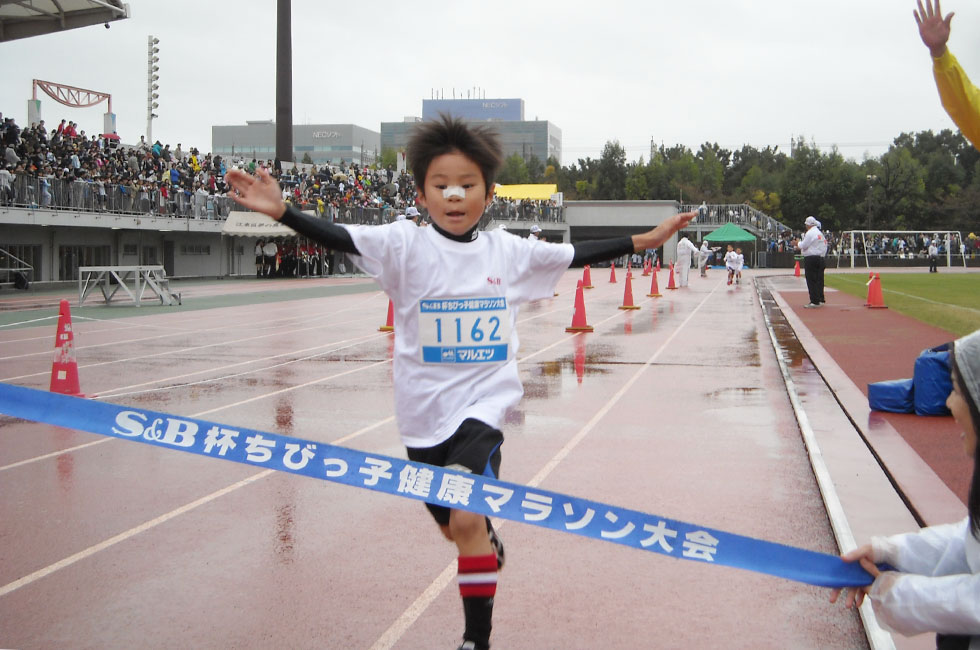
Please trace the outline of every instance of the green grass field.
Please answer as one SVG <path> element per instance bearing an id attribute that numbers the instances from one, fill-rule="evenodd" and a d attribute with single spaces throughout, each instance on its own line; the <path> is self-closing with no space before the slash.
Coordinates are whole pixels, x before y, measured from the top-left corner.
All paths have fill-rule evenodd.
<path id="1" fill-rule="evenodd" d="M 884 302 L 887 307 L 960 336 L 966 335 L 980 328 L 980 273 L 943 273 L 941 269 L 939 273 L 890 273 L 885 270 L 875 270 L 881 277 Z M 862 298 L 867 298 L 867 274 L 841 274 L 828 270 L 825 275 L 825 285 Z"/>

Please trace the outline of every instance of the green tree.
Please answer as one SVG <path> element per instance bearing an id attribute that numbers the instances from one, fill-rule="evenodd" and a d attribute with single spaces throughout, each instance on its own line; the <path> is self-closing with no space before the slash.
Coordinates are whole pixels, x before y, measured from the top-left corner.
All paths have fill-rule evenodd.
<path id="1" fill-rule="evenodd" d="M 527 167 L 529 182 L 534 183 L 541 183 L 543 179 L 545 167 L 541 160 L 532 154 L 527 161 Z"/>
<path id="2" fill-rule="evenodd" d="M 913 156 L 909 148 L 892 148 L 881 157 L 878 169 L 877 179 L 872 186 L 872 228 L 889 229 L 916 229 L 930 227 L 923 220 L 923 203 L 925 196 L 925 171 L 922 166 Z"/>
<path id="3" fill-rule="evenodd" d="M 309 152 L 304 152 L 304 154 L 301 161 L 303 164 L 312 164 L 313 162 Z"/>
<path id="4" fill-rule="evenodd" d="M 727 163 L 731 153 L 719 148 L 717 144 L 703 143 L 697 157 L 699 165 L 698 191 L 701 199 L 711 203 L 719 203 L 724 201 L 723 185 Z M 697 197 L 691 196 L 692 201 Z"/>
<path id="5" fill-rule="evenodd" d="M 398 151 L 387 147 L 382 149 L 380 163 L 381 167 L 386 169 L 390 167 L 393 169 L 397 168 L 397 159 Z"/>
<path id="6" fill-rule="evenodd" d="M 529 182 L 530 178 L 527 166 L 523 158 L 520 154 L 515 153 L 505 159 L 503 166 L 498 176 L 498 182 L 505 185 L 512 184 L 524 184 Z"/>
<path id="7" fill-rule="evenodd" d="M 611 141 L 606 143 L 599 161 L 594 180 L 595 190 L 595 198 L 599 200 L 621 200 L 626 198 L 626 152 L 618 141 Z"/>
<path id="8" fill-rule="evenodd" d="M 642 157 L 637 164 L 628 165 L 625 186 L 625 198 L 629 200 L 643 200 L 648 198 L 650 190 L 648 179 L 648 167 L 643 162 Z"/>

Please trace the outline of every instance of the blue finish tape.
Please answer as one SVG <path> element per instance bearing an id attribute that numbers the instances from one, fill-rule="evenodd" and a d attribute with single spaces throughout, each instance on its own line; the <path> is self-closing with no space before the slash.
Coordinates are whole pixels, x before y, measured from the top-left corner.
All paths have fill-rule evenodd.
<path id="1" fill-rule="evenodd" d="M 14 417 L 104 435 L 344 484 L 602 540 L 681 559 L 745 569 L 823 587 L 845 587 L 871 584 L 873 578 L 857 563 L 844 563 L 839 557 L 726 532 L 611 505 L 434 466 L 276 434 L 136 408 L 111 404 L 0 383 L 0 413 Z"/>

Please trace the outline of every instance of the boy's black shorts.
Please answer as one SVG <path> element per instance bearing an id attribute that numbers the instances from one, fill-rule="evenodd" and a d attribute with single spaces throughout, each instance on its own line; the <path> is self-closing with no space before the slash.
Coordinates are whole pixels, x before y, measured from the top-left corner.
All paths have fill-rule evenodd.
<path id="1" fill-rule="evenodd" d="M 500 447 L 503 441 L 502 432 L 477 419 L 470 418 L 463 421 L 456 431 L 448 439 L 433 447 L 421 448 L 407 447 L 407 456 L 411 461 L 460 470 L 494 478 L 498 476 L 501 457 Z M 426 503 L 426 506 L 439 525 L 448 525 L 450 508 Z"/>

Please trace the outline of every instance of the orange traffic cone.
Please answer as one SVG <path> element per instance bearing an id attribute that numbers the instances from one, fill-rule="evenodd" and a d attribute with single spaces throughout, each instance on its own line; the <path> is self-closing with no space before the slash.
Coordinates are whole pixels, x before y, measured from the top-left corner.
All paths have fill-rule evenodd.
<path id="1" fill-rule="evenodd" d="M 656 272 L 659 272 L 661 269 L 661 265 L 659 260 L 658 258 L 656 265 Z"/>
<path id="2" fill-rule="evenodd" d="M 626 277 L 623 304 L 617 308 L 624 310 L 631 310 L 640 309 L 640 307 L 634 304 L 633 299 L 631 283 L 632 273 L 627 271 Z"/>
<path id="3" fill-rule="evenodd" d="M 871 286 L 873 282 L 874 276 L 874 272 L 869 270 L 869 280 L 866 284 L 868 289 L 866 301 L 863 306 L 869 307 L 871 304 L 871 293 L 872 291 Z"/>
<path id="4" fill-rule="evenodd" d="M 796 260 L 795 263 L 794 272 L 794 276 L 798 278 L 801 275 L 800 268 L 799 260 Z"/>
<path id="5" fill-rule="evenodd" d="M 580 280 L 577 286 L 574 312 L 571 326 L 566 328 L 566 332 L 589 332 L 594 331 L 593 326 L 587 324 L 585 307 L 584 302 L 584 296 L 583 285 Z"/>
<path id="6" fill-rule="evenodd" d="M 644 262 L 642 276 L 646 277 L 650 275 L 651 271 L 650 267 L 651 267 L 650 261 L 648 260 Z"/>
<path id="7" fill-rule="evenodd" d="M 670 290 L 674 290 L 678 288 L 675 284 L 674 270 L 674 266 L 673 261 L 670 265 L 670 270 L 668 282 L 666 289 Z"/>
<path id="8" fill-rule="evenodd" d="M 387 314 L 386 324 L 380 327 L 379 327 L 378 331 L 386 332 L 390 332 L 394 331 L 393 320 L 393 302 L 389 299 Z"/>
<path id="9" fill-rule="evenodd" d="M 73 332 L 69 302 L 66 298 L 60 301 L 59 317 L 55 345 L 55 355 L 52 367 L 49 391 L 79 397 L 84 397 L 80 390 L 78 371 L 73 342 Z"/>
<path id="10" fill-rule="evenodd" d="M 586 264 L 584 268 L 583 279 L 583 288 L 588 289 L 594 288 L 592 284 L 590 270 L 590 266 Z"/>
<path id="11" fill-rule="evenodd" d="M 659 291 L 657 275 L 656 273 L 652 273 L 652 278 L 650 291 L 647 295 L 647 297 L 662 297 L 662 295 Z"/>
<path id="12" fill-rule="evenodd" d="M 876 309 L 887 309 L 887 306 L 884 304 L 880 278 L 880 274 L 875 274 L 874 278 L 871 281 L 869 301 L 869 308 Z"/>
<path id="13" fill-rule="evenodd" d="M 609 282 L 611 283 L 615 283 L 617 282 L 616 278 L 615 269 L 615 263 L 611 261 L 611 273 Z"/>

